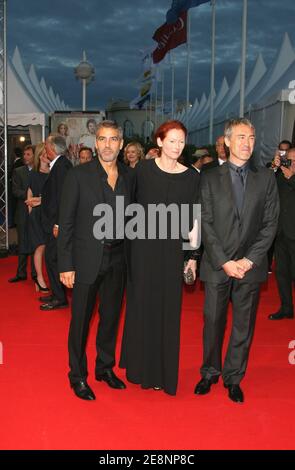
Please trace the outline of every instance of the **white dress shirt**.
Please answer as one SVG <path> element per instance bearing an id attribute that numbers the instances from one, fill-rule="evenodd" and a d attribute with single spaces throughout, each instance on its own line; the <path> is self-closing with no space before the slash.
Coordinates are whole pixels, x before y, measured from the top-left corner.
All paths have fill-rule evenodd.
<path id="1" fill-rule="evenodd" d="M 50 167 L 50 171 L 51 171 L 53 167 L 56 162 L 60 157 L 62 155 L 58 155 L 57 157 L 56 155 L 56 158 L 50 162 L 49 167 Z"/>

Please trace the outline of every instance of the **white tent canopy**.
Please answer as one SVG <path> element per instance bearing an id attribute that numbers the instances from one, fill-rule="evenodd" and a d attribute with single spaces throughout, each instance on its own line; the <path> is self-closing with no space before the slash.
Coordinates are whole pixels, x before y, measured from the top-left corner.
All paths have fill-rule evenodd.
<path id="1" fill-rule="evenodd" d="M 29 73 L 26 72 L 20 53 L 16 46 L 11 62 L 8 58 L 7 65 L 7 97 L 8 119 L 8 126 L 18 127 L 19 126 L 29 127 L 32 143 L 44 139 L 45 135 L 45 127 L 47 126 L 49 114 L 56 111 L 65 111 L 70 109 L 60 99 L 59 95 L 56 95 L 51 86 L 48 90 L 44 77 L 39 81 L 33 64 L 30 66 Z"/>
<path id="2" fill-rule="evenodd" d="M 288 90 L 289 82 L 295 79 L 295 51 L 286 32 L 281 46 L 271 66 L 267 69 L 261 54 L 259 54 L 251 75 L 246 84 L 245 91 L 245 103 L 246 117 L 250 117 L 255 125 L 257 138 L 256 152 L 259 156 L 259 162 L 264 163 L 271 158 L 279 141 L 283 139 L 291 140 L 295 116 L 295 106 L 290 103 L 288 99 L 291 90 Z M 224 123 L 229 118 L 238 116 L 239 112 L 240 84 L 240 69 L 238 69 L 232 85 L 228 86 L 225 78 L 214 101 L 214 137 L 223 133 Z M 209 106 L 204 103 L 201 110 L 200 104 L 191 117 L 189 127 L 189 141 L 197 145 L 209 144 Z"/>

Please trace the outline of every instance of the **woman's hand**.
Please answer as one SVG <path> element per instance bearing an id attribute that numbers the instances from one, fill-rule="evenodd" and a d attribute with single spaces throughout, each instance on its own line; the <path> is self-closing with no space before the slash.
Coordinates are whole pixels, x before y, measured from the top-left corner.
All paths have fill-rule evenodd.
<path id="1" fill-rule="evenodd" d="M 41 197 L 32 197 L 27 199 L 26 198 L 25 203 L 26 205 L 32 208 L 33 207 L 39 206 L 41 203 Z"/>
<path id="2" fill-rule="evenodd" d="M 184 274 L 185 273 L 190 269 L 192 270 L 194 278 L 195 281 L 196 277 L 197 263 L 197 260 L 189 259 L 184 270 Z"/>

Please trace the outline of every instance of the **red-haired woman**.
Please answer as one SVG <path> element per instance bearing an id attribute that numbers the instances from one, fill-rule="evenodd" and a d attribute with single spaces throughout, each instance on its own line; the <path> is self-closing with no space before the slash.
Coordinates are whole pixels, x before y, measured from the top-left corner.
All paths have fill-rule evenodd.
<path id="1" fill-rule="evenodd" d="M 162 217 L 158 217 L 157 223 L 147 225 L 149 208 L 153 205 L 163 204 L 166 209 L 171 203 L 177 211 L 182 203 L 188 205 L 191 211 L 193 204 L 197 203 L 199 180 L 199 175 L 179 163 L 178 160 L 184 148 L 187 131 L 180 121 L 167 121 L 160 126 L 155 135 L 161 154 L 158 158 L 139 162 L 136 166 L 136 202 L 145 208 L 145 227 L 146 239 L 134 239 L 131 243 L 131 251 L 127 289 L 127 308 L 121 355 L 120 366 L 126 369 L 126 379 L 133 383 L 140 384 L 142 388 L 164 389 L 168 394 L 176 395 L 178 375 L 181 303 L 184 255 L 182 247 L 183 240 L 180 232 L 176 238 L 173 230 L 168 209 L 167 237 L 161 235 Z M 196 263 L 192 254 L 188 263 L 195 275 Z"/>

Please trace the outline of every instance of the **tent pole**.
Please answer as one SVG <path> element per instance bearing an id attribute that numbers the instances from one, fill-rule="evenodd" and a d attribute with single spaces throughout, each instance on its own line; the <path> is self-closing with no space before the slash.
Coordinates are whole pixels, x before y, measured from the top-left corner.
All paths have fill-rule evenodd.
<path id="1" fill-rule="evenodd" d="M 281 106 L 280 123 L 280 130 L 279 141 L 283 140 L 282 139 L 283 129 L 284 113 L 284 103 L 285 105 L 284 101 L 281 101 Z"/>

